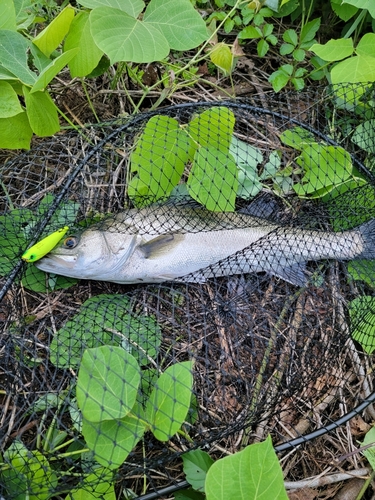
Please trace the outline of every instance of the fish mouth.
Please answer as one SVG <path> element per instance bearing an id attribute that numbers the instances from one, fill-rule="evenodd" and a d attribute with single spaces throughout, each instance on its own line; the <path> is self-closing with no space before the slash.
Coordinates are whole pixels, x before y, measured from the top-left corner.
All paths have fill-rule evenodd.
<path id="1" fill-rule="evenodd" d="M 44 257 L 35 263 L 36 267 L 44 271 L 49 272 L 54 272 L 57 274 L 63 269 L 73 269 L 76 264 L 77 258 L 76 256 L 66 256 L 62 257 L 52 256 Z"/>

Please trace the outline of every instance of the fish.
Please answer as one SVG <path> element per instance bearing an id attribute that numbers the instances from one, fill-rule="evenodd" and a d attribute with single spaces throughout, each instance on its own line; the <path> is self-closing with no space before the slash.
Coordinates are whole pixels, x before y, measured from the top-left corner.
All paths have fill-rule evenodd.
<path id="1" fill-rule="evenodd" d="M 131 208 L 108 218 L 81 231 L 67 235 L 51 252 L 34 264 L 45 272 L 81 279 L 105 281 L 123 284 L 176 282 L 204 282 L 211 278 L 249 273 L 265 272 L 278 277 L 296 286 L 305 286 L 310 276 L 306 270 L 306 262 L 325 259 L 346 260 L 375 258 L 375 218 L 349 230 L 337 232 L 281 225 L 267 219 L 246 213 L 232 212 L 221 213 L 211 212 L 200 206 L 191 206 L 187 204 L 164 204 L 137 209 Z"/>

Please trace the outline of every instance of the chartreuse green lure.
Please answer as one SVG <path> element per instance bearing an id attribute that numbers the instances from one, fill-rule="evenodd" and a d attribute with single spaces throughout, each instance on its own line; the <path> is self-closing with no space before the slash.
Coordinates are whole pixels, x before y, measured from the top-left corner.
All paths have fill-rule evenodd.
<path id="1" fill-rule="evenodd" d="M 67 232 L 69 229 L 68 225 L 62 228 L 44 238 L 38 242 L 30 248 L 22 255 L 22 259 L 28 262 L 33 262 L 37 261 L 43 257 L 53 249 L 59 242 Z"/>

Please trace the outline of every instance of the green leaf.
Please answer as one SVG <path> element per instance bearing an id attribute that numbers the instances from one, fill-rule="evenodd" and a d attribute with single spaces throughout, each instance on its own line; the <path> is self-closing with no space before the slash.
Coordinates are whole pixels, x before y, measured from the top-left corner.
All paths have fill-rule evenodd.
<path id="1" fill-rule="evenodd" d="M 369 11 L 370 15 L 375 19 L 375 5 L 373 1 L 371 0 L 345 0 L 345 4 L 349 4 L 354 6 L 360 9 L 364 9 Z"/>
<path id="2" fill-rule="evenodd" d="M 155 359 L 158 353 L 161 341 L 161 331 L 157 322 L 151 316 L 127 314 L 128 302 L 126 298 L 122 296 L 101 294 L 86 301 L 81 307 L 80 312 L 64 325 L 55 335 L 50 347 L 50 359 L 52 363 L 61 368 L 75 367 L 79 364 L 85 347 L 94 347 L 106 344 L 121 346 L 127 351 L 142 365 L 149 363 L 149 358 Z"/>
<path id="3" fill-rule="evenodd" d="M 200 450 L 194 450 L 183 454 L 182 458 L 184 466 L 183 469 L 186 476 L 186 479 L 189 483 L 196 491 L 200 491 L 204 492 L 205 488 L 205 483 L 207 472 L 214 462 L 208 453 Z"/>
<path id="4" fill-rule="evenodd" d="M 285 42 L 293 45 L 294 47 L 297 46 L 298 42 L 298 36 L 295 30 L 291 29 L 289 29 L 284 32 L 282 37 Z"/>
<path id="5" fill-rule="evenodd" d="M 144 8 L 145 4 L 142 0 L 80 0 L 78 3 L 81 5 L 90 9 L 94 9 L 97 7 L 110 7 L 121 10 L 131 16 L 135 18 L 141 13 Z"/>
<path id="6" fill-rule="evenodd" d="M 292 78 L 291 81 L 292 84 L 296 90 L 302 90 L 304 88 L 305 84 L 304 80 L 301 78 Z"/>
<path id="7" fill-rule="evenodd" d="M 355 50 L 355 51 L 357 55 L 361 55 L 375 57 L 375 34 L 373 33 L 367 33 L 362 37 L 357 46 Z"/>
<path id="8" fill-rule="evenodd" d="M 190 173 L 187 181 L 187 185 L 190 196 L 211 211 L 234 211 L 236 195 L 238 188 L 238 177 L 237 168 L 232 156 L 212 147 L 201 147 L 196 152 Z"/>
<path id="9" fill-rule="evenodd" d="M 168 42 L 163 33 L 152 24 L 140 21 L 119 10 L 106 7 L 99 7 L 90 12 L 90 18 L 91 32 L 97 46 L 110 57 L 111 64 L 120 61 L 129 61 L 143 63 L 159 61 L 166 57 L 169 53 L 170 49 Z"/>
<path id="10" fill-rule="evenodd" d="M 58 480 L 56 474 L 51 467 L 48 461 L 41 452 L 28 450 L 20 441 L 15 441 L 10 446 L 3 454 L 4 461 L 9 467 L 0 472 L 1 482 L 7 485 L 7 494 L 20 500 L 26 498 L 27 495 L 28 500 L 46 500 L 51 498 L 53 490 L 56 488 Z"/>
<path id="11" fill-rule="evenodd" d="M 96 460 L 102 465 L 111 469 L 116 469 L 122 465 L 135 446 L 142 437 L 146 429 L 145 425 L 142 421 L 130 414 L 122 419 L 111 420 L 99 422 L 93 422 L 83 419 L 82 432 L 85 439 L 87 446 L 94 452 Z"/>
<path id="12" fill-rule="evenodd" d="M 0 21 L 0 30 L 9 30 L 16 31 L 16 14 L 13 0 L 0 0 L 0 10 L 1 14 Z"/>
<path id="13" fill-rule="evenodd" d="M 283 43 L 280 47 L 280 55 L 288 55 L 292 53 L 295 47 L 294 46 L 294 45 L 287 43 Z"/>
<path id="14" fill-rule="evenodd" d="M 44 29 L 33 39 L 33 42 L 48 58 L 54 50 L 58 47 L 68 32 L 72 21 L 74 17 L 74 8 L 68 4 L 51 22 L 48 26 Z"/>
<path id="15" fill-rule="evenodd" d="M 248 26 L 241 30 L 238 36 L 239 40 L 250 39 L 255 39 L 262 38 L 263 34 L 260 28 L 252 26 Z"/>
<path id="16" fill-rule="evenodd" d="M 366 353 L 370 355 L 375 351 L 375 297 L 369 296 L 361 296 L 349 302 L 348 306 L 351 323 L 351 334 L 354 340 L 358 342 Z"/>
<path id="17" fill-rule="evenodd" d="M 37 268 L 33 265 L 29 265 L 23 274 L 22 279 L 22 284 L 26 289 L 31 290 L 35 292 L 43 293 L 69 288 L 78 282 L 78 280 L 71 278 L 61 276 L 53 275 L 49 275 L 48 280 L 45 273 Z"/>
<path id="18" fill-rule="evenodd" d="M 267 41 L 263 39 L 264 40 L 260 40 L 257 45 L 257 52 L 259 57 L 264 57 L 267 53 L 269 49 L 269 45 Z"/>
<path id="19" fill-rule="evenodd" d="M 335 61 L 339 61 L 348 57 L 352 55 L 354 51 L 353 41 L 352 38 L 346 39 L 342 38 L 337 40 L 331 39 L 325 44 L 315 44 L 311 46 L 310 50 L 322 59 L 330 62 Z"/>
<path id="20" fill-rule="evenodd" d="M 79 482 L 79 487 L 70 490 L 66 500 L 116 500 L 116 497 L 114 489 L 114 479 L 112 473 L 105 469 L 96 469 L 94 473 L 84 476 Z"/>
<path id="21" fill-rule="evenodd" d="M 228 152 L 233 133 L 235 121 L 235 117 L 232 111 L 228 108 L 223 106 L 218 107 L 213 107 L 199 114 L 191 120 L 187 128 L 187 132 L 197 144 L 206 147 L 212 147 L 220 150 L 224 152 Z"/>
<path id="22" fill-rule="evenodd" d="M 36 79 L 36 74 L 30 70 L 27 64 L 27 53 L 30 44 L 27 39 L 20 34 L 16 32 L 8 30 L 0 30 L 0 64 L 14 75 L 25 84 L 32 86 Z"/>
<path id="23" fill-rule="evenodd" d="M 9 83 L 4 81 L 0 81 L 0 118 L 5 118 L 17 115 L 23 111 L 23 109 L 20 104 L 17 94 Z"/>
<path id="24" fill-rule="evenodd" d="M 137 142 L 136 147 L 131 154 L 130 163 L 130 171 L 134 176 L 128 184 L 128 195 L 138 207 L 145 203 L 151 203 L 167 197 L 178 183 L 185 169 L 185 165 L 193 156 L 192 141 L 185 131 L 181 129 L 177 120 L 164 115 L 156 115 L 148 121 L 144 130 Z"/>
<path id="25" fill-rule="evenodd" d="M 314 38 L 316 34 L 320 27 L 321 21 L 320 17 L 315 19 L 311 21 L 310 21 L 304 25 L 301 31 L 300 38 L 300 43 L 302 43 L 311 42 Z"/>
<path id="26" fill-rule="evenodd" d="M 375 446 L 371 446 L 366 449 L 362 451 L 363 454 L 367 459 L 371 466 L 374 471 L 375 469 Z M 373 426 L 366 434 L 364 439 L 361 444 L 364 448 L 365 447 L 369 445 L 374 444 L 375 440 L 375 427 Z"/>
<path id="27" fill-rule="evenodd" d="M 146 9 L 144 15 L 144 21 L 153 26 L 157 29 L 162 32 L 168 42 L 170 48 L 176 50 L 189 50 L 196 47 L 208 38 L 209 35 L 204 21 L 199 13 L 193 6 L 189 0 L 180 0 L 177 2 L 174 0 L 151 0 Z"/>
<path id="28" fill-rule="evenodd" d="M 223 71 L 224 75 L 229 75 L 232 71 L 234 62 L 234 58 L 230 48 L 225 42 L 221 42 L 216 44 L 213 48 L 210 53 L 210 59 L 217 67 Z"/>
<path id="29" fill-rule="evenodd" d="M 265 165 L 264 166 L 263 171 L 260 177 L 261 180 L 265 180 L 274 177 L 281 167 L 281 152 L 276 150 L 270 153 L 269 158 Z"/>
<path id="30" fill-rule="evenodd" d="M 60 126 L 56 107 L 51 98 L 47 92 L 37 92 L 31 93 L 24 85 L 23 90 L 26 107 L 30 125 L 34 133 L 42 137 L 52 135 L 60 130 Z"/>
<path id="31" fill-rule="evenodd" d="M 280 140 L 286 145 L 298 150 L 302 150 L 306 145 L 315 142 L 315 136 L 309 131 L 301 127 L 296 126 L 283 132 L 280 136 Z"/>
<path id="32" fill-rule="evenodd" d="M 68 51 L 67 51 L 59 56 L 55 59 L 42 71 L 37 79 L 31 89 L 31 93 L 37 92 L 45 89 L 50 82 L 61 70 L 77 53 L 79 49 L 78 48 L 74 48 Z"/>
<path id="33" fill-rule="evenodd" d="M 285 490 L 282 471 L 278 460 L 272 446 L 272 442 L 269 436 L 264 442 L 254 444 L 247 446 L 244 450 L 219 460 L 212 465 L 207 474 L 206 485 L 206 494 L 207 500 L 270 500 L 287 500 L 288 496 Z"/>
<path id="34" fill-rule="evenodd" d="M 292 55 L 294 60 L 299 61 L 297 62 L 302 62 L 305 58 L 306 54 L 305 50 L 299 49 L 295 49 L 297 50 L 294 50 Z"/>
<path id="35" fill-rule="evenodd" d="M 305 196 L 318 197 L 322 196 L 331 190 L 337 185 L 339 185 L 346 181 L 353 179 L 353 169 L 350 154 L 342 148 L 337 146 L 328 146 L 318 143 L 311 143 L 304 146 L 302 150 L 302 154 L 296 159 L 296 163 L 303 168 L 305 174 L 300 183 L 294 185 L 293 187 L 298 196 L 305 197 Z"/>
<path id="36" fill-rule="evenodd" d="M 205 500 L 206 497 L 203 494 L 193 490 L 194 489 L 189 489 L 187 490 L 180 490 L 174 493 L 174 500 Z"/>
<path id="37" fill-rule="evenodd" d="M 30 147 L 30 143 L 33 132 L 30 126 L 26 112 L 22 112 L 14 116 L 0 119 L 0 148 L 11 149 L 22 149 L 20 148 L 29 149 Z"/>
<path id="38" fill-rule="evenodd" d="M 269 76 L 268 80 L 272 85 L 274 92 L 278 92 L 287 85 L 290 79 L 290 76 L 283 71 L 282 70 L 278 70 L 274 72 Z"/>
<path id="39" fill-rule="evenodd" d="M 259 180 L 258 171 L 258 166 L 263 160 L 263 156 L 260 150 L 240 140 L 233 136 L 229 152 L 233 157 L 238 169 L 238 183 L 237 196 L 244 199 L 250 199 L 260 192 L 263 186 Z"/>
<path id="40" fill-rule="evenodd" d="M 103 53 L 96 45 L 90 31 L 89 14 L 90 13 L 82 11 L 72 21 L 70 29 L 65 41 L 64 48 L 65 53 L 71 49 L 78 48 L 78 52 L 69 62 L 69 68 L 72 77 L 84 77 L 91 73 L 98 65 Z"/>
<path id="41" fill-rule="evenodd" d="M 375 288 L 375 260 L 369 260 L 357 259 L 359 260 L 350 261 L 348 264 L 348 271 L 353 280 L 363 281 L 373 288 Z"/>
<path id="42" fill-rule="evenodd" d="M 335 65 L 331 71 L 331 76 L 332 84 L 349 82 L 351 83 L 375 81 L 375 57 L 366 56 L 362 55 L 358 55 L 350 58 Z"/>
<path id="43" fill-rule="evenodd" d="M 335 14 L 341 19 L 346 22 L 350 19 L 358 12 L 358 8 L 348 4 L 344 4 L 343 5 L 342 0 L 331 0 L 331 7 Z"/>
<path id="44" fill-rule="evenodd" d="M 363 122 L 356 127 L 351 139 L 353 143 L 360 147 L 362 149 L 369 153 L 375 154 L 375 119 L 371 119 Z"/>
<path id="45" fill-rule="evenodd" d="M 84 352 L 78 374 L 76 394 L 78 405 L 85 420 L 97 422 L 107 420 L 120 419 L 126 416 L 135 404 L 141 377 L 138 363 L 132 355 L 120 347 L 104 345 L 100 347 L 88 349 Z"/>
<path id="46" fill-rule="evenodd" d="M 146 412 L 146 417 L 151 427 L 151 431 L 158 440 L 162 441 L 166 441 L 176 434 L 185 420 L 189 411 L 193 385 L 192 362 L 188 361 L 171 365 L 159 378 L 154 387 L 147 403 Z"/>

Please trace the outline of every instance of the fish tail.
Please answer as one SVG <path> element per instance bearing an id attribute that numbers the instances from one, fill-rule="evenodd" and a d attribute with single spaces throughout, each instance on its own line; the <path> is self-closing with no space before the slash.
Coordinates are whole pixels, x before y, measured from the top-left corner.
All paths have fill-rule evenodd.
<path id="1" fill-rule="evenodd" d="M 358 258 L 367 259 L 375 259 L 375 218 L 367 222 L 358 227 L 358 229 L 362 237 L 363 243 L 363 249 Z"/>

